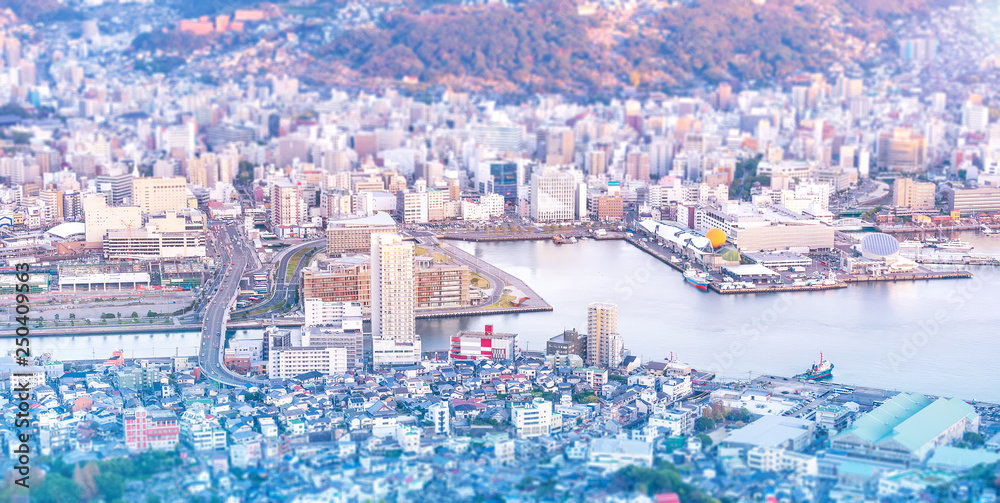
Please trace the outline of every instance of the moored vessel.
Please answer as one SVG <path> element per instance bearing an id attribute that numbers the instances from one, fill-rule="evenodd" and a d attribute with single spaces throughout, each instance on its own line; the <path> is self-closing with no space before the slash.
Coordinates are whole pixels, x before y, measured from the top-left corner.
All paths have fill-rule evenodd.
<path id="1" fill-rule="evenodd" d="M 834 364 L 826 360 L 821 351 L 819 363 L 813 364 L 811 368 L 804 373 L 794 376 L 795 379 L 815 380 L 828 378 L 832 377 L 832 371 L 834 368 Z"/>
<path id="2" fill-rule="evenodd" d="M 706 291 L 708 290 L 708 286 L 710 282 L 710 278 L 708 274 L 704 272 L 698 271 L 690 267 L 689 269 L 685 270 L 683 274 L 685 282 L 701 290 Z"/>

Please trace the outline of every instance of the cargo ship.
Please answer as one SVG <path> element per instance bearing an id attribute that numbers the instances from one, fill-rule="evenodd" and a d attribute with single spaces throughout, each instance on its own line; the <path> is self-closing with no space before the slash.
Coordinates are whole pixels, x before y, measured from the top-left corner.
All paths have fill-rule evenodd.
<path id="1" fill-rule="evenodd" d="M 818 364 L 814 364 L 811 368 L 804 373 L 793 377 L 797 379 L 814 380 L 829 378 L 832 377 L 832 371 L 835 365 L 824 359 L 822 352 L 820 354 L 820 360 Z"/>
<path id="2" fill-rule="evenodd" d="M 703 291 L 707 291 L 710 280 L 710 278 L 707 273 L 698 271 L 692 268 L 686 269 L 683 274 L 685 282 Z"/>

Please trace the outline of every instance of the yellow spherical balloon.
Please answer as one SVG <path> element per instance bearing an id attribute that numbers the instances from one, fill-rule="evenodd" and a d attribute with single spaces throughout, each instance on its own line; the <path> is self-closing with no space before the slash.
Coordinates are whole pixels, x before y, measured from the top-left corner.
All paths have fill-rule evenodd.
<path id="1" fill-rule="evenodd" d="M 726 241 L 726 235 L 724 231 L 718 228 L 711 228 L 706 234 L 706 236 L 710 241 L 713 247 L 714 248 L 718 248 L 723 245 Z"/>

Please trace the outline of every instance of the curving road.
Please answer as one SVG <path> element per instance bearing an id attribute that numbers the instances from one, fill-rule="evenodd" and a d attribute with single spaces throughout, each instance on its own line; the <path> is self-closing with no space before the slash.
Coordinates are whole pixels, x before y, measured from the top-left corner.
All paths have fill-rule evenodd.
<path id="1" fill-rule="evenodd" d="M 226 325 L 231 307 L 235 299 L 243 272 L 248 268 L 252 251 L 247 248 L 245 241 L 239 239 L 240 233 L 239 227 L 233 223 L 213 225 L 212 230 L 215 235 L 216 248 L 219 254 L 218 265 L 220 276 L 216 292 L 208 302 L 204 310 L 201 346 L 198 355 L 199 366 L 206 377 L 226 385 L 239 386 L 248 383 L 266 383 L 266 380 L 251 378 L 234 373 L 223 365 Z"/>
<path id="2" fill-rule="evenodd" d="M 270 297 L 264 301 L 242 309 L 234 310 L 233 314 L 246 314 L 263 309 L 270 311 L 275 309 L 280 305 L 290 306 L 298 292 L 299 280 L 298 272 L 309 263 L 305 260 L 300 260 L 290 279 L 286 277 L 288 263 L 295 253 L 304 248 L 325 248 L 326 239 L 322 238 L 297 244 L 284 250 L 277 264 L 273 278 L 274 286 Z M 255 316 L 262 317 L 269 316 L 269 313 L 265 312 Z"/>
<path id="3" fill-rule="evenodd" d="M 491 284 L 491 292 L 489 297 L 481 301 L 479 305 L 471 307 L 448 309 L 453 312 L 467 312 L 472 313 L 500 301 L 508 282 L 501 277 L 502 271 L 491 265 L 469 254 L 462 254 L 456 253 L 450 248 L 441 247 L 435 233 L 427 231 L 403 231 L 404 235 L 413 237 L 418 244 L 428 247 L 433 247 L 450 258 L 459 265 L 468 265 L 470 271 L 476 272 Z"/>

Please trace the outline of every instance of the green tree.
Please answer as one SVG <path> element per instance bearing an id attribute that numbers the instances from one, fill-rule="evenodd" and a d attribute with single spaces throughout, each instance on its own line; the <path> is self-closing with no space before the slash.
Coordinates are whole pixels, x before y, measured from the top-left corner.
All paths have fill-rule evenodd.
<path id="1" fill-rule="evenodd" d="M 709 431 L 715 429 L 715 420 L 710 417 L 698 417 L 695 425 L 697 431 Z"/>
<path id="2" fill-rule="evenodd" d="M 115 501 L 120 499 L 124 496 L 125 477 L 119 473 L 109 472 L 97 474 L 94 478 L 99 492 L 106 501 Z"/>
<path id="3" fill-rule="evenodd" d="M 976 432 L 968 431 L 963 434 L 963 441 L 967 443 L 974 448 L 980 446 L 984 444 L 984 440 L 983 436 Z"/>
<path id="4" fill-rule="evenodd" d="M 72 480 L 59 473 L 48 473 L 37 487 L 31 487 L 31 503 L 63 503 L 67 502 L 67 495 L 76 495 L 80 494 L 80 487 Z"/>
<path id="5" fill-rule="evenodd" d="M 712 438 L 708 435 L 704 433 L 698 433 L 697 438 L 702 441 L 702 446 L 703 450 L 709 448 L 713 443 Z"/>
<path id="6" fill-rule="evenodd" d="M 139 317 L 138 313 L 134 311 L 133 311 L 130 316 L 131 318 L 136 319 Z"/>
<path id="7" fill-rule="evenodd" d="M 14 131 L 12 134 L 12 138 L 14 143 L 20 145 L 25 145 L 30 143 L 32 137 L 32 133 L 27 131 Z"/>

